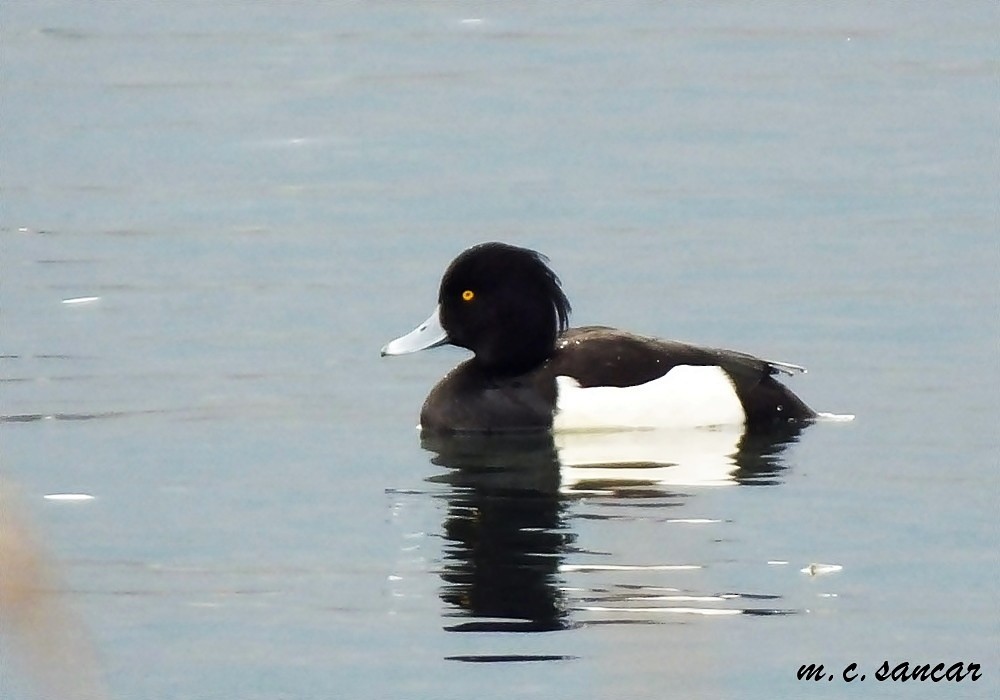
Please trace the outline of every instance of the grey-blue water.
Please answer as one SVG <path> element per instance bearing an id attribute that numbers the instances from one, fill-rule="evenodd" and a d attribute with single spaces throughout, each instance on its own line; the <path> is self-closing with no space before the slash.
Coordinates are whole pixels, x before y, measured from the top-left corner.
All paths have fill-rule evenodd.
<path id="1" fill-rule="evenodd" d="M 3 698 L 37 698 L 51 686 L 83 698 L 94 670 L 113 699 L 996 697 L 1000 688 L 1000 480 L 1000 174 L 998 3 L 464 3 L 87 3 L 36 1 L 0 4 L 0 184 L 2 344 L 0 403 L 6 534 L 54 569 L 42 592 L 4 597 Z M 786 443 L 767 445 L 714 478 L 592 479 L 552 475 L 529 445 L 422 445 L 414 424 L 431 385 L 465 355 L 455 348 L 380 360 L 378 349 L 428 315 L 445 264 L 467 245 L 497 238 L 546 252 L 574 303 L 576 324 L 606 323 L 653 335 L 731 347 L 810 367 L 790 384 L 815 409 L 858 415 L 853 423 L 818 423 Z M 882 662 L 980 664 L 979 681 L 878 682 L 875 671 Z M 797 681 L 798 668 L 822 662 L 835 680 Z M 845 683 L 840 672 L 854 661 L 867 680 Z M 27 610 L 45 625 L 20 624 Z"/>

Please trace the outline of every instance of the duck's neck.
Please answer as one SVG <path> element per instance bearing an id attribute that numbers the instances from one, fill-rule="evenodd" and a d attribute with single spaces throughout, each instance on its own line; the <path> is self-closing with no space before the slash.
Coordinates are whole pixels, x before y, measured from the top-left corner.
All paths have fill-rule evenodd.
<path id="1" fill-rule="evenodd" d="M 555 348 L 555 338 L 541 337 L 524 334 L 518 337 L 510 337 L 482 344 L 476 351 L 475 362 L 485 372 L 496 375 L 515 376 L 525 373 L 541 365 L 552 356 Z"/>

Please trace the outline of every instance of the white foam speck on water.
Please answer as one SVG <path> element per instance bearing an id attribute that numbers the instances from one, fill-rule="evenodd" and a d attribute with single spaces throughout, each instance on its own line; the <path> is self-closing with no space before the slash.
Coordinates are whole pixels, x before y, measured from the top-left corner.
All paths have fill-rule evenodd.
<path id="1" fill-rule="evenodd" d="M 812 563 L 800 570 L 801 573 L 805 573 L 814 576 L 838 572 L 843 569 L 843 565 L 832 564 Z"/>
<path id="2" fill-rule="evenodd" d="M 53 494 L 48 494 L 43 496 L 44 500 L 70 502 L 79 502 L 92 500 L 95 498 L 93 495 L 81 493 L 57 493 Z"/>
<path id="3" fill-rule="evenodd" d="M 700 524 L 719 523 L 723 521 L 719 519 L 699 518 L 672 518 L 665 521 L 671 523 L 694 524 Z"/>
<path id="4" fill-rule="evenodd" d="M 850 422 L 856 419 L 854 414 L 838 414 L 826 412 L 818 412 L 816 418 L 817 421 L 828 422 Z"/>
<path id="5" fill-rule="evenodd" d="M 89 296 L 85 297 L 80 297 L 63 299 L 61 303 L 68 305 L 75 305 L 90 304 L 99 301 L 101 297 L 97 296 Z"/>

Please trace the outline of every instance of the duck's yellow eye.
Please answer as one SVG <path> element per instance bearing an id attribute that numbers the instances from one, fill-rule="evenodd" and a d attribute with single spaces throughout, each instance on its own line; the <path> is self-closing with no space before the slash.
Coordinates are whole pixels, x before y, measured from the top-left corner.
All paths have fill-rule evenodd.
<path id="1" fill-rule="evenodd" d="M 464 301 L 471 301 L 475 297 L 475 293 L 471 290 L 463 291 L 461 296 Z"/>

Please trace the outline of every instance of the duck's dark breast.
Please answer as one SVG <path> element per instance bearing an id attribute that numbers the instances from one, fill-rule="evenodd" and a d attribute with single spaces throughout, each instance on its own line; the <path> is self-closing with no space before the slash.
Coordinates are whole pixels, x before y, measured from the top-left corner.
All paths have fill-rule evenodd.
<path id="1" fill-rule="evenodd" d="M 437 432 L 508 432 L 543 431 L 552 428 L 552 416 L 555 403 L 555 385 L 553 376 L 537 370 L 524 375 L 512 377 L 500 377 L 484 373 L 473 359 L 460 364 L 439 382 L 425 400 L 421 412 L 421 430 Z"/>

